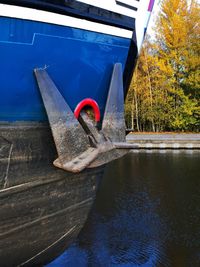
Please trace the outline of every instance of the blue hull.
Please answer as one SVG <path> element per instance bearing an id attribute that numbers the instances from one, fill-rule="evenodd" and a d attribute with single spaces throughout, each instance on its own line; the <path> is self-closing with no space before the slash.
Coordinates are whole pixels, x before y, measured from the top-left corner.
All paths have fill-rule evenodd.
<path id="1" fill-rule="evenodd" d="M 113 2 L 112 9 L 110 4 L 113 0 L 100 1 L 93 6 L 93 2 L 77 1 L 43 0 L 0 0 L 0 136 L 0 265 L 5 267 L 16 266 L 42 266 L 61 253 L 77 236 L 86 219 L 95 197 L 96 190 L 103 174 L 104 167 L 97 167 L 117 157 L 123 155 L 110 143 L 125 139 L 123 113 L 123 98 L 122 89 L 126 92 L 131 79 L 139 47 L 138 42 L 143 34 L 144 27 L 137 23 L 136 19 L 143 11 L 143 4 L 148 1 L 141 1 L 123 11 L 124 7 L 120 5 L 120 1 Z M 101 121 L 96 128 L 86 121 L 76 120 L 68 106 L 74 111 L 77 105 L 85 98 L 91 98 L 99 104 L 102 119 L 104 114 L 103 126 L 100 132 Z M 109 104 L 104 112 L 109 89 Z M 45 109 L 48 111 L 49 125 Z M 47 73 L 38 69 L 47 69 Z M 123 85 L 121 66 L 123 71 Z M 113 79 L 110 86 L 111 75 Z M 61 99 L 59 92 L 63 95 Z"/>
<path id="2" fill-rule="evenodd" d="M 80 101 L 89 97 L 95 99 L 98 104 L 103 115 L 111 75 L 114 63 L 121 62 L 124 69 L 127 58 L 130 45 L 130 39 L 92 32 L 84 30 L 44 23 L 18 19 L 2 17 L 0 19 L 0 85 L 1 89 L 0 108 L 0 121 L 46 121 L 47 119 L 42 100 L 33 73 L 33 68 L 47 68 L 49 73 L 59 90 L 73 110 Z"/>

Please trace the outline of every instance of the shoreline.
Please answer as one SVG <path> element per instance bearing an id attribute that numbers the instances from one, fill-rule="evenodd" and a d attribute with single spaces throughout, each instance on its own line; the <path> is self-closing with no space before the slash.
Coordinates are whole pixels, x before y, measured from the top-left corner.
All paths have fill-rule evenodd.
<path id="1" fill-rule="evenodd" d="M 139 147 L 136 149 L 200 149 L 200 134 L 196 133 L 129 133 L 126 137 L 126 141 L 129 143 L 133 143 Z"/>

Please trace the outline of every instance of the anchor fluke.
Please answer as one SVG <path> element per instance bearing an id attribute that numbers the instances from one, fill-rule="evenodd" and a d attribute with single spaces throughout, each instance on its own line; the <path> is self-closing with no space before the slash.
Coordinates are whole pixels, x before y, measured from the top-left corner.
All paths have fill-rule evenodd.
<path id="1" fill-rule="evenodd" d="M 102 126 L 102 131 L 103 131 L 105 135 L 109 136 L 112 141 L 115 142 L 125 142 L 126 138 L 125 137 L 126 135 L 125 130 L 126 128 L 124 114 L 124 98 L 123 81 L 123 77 L 122 66 L 120 63 L 116 63 L 114 66 L 112 75 L 108 94 L 105 111 Z"/>
<path id="2" fill-rule="evenodd" d="M 45 69 L 35 69 L 34 71 L 47 114 L 53 136 L 57 151 L 58 155 L 58 159 L 54 161 L 54 165 L 65 170 L 75 172 L 80 172 L 96 158 L 97 152 L 91 147 L 86 134 L 67 103 L 63 97 L 58 90 Z"/>

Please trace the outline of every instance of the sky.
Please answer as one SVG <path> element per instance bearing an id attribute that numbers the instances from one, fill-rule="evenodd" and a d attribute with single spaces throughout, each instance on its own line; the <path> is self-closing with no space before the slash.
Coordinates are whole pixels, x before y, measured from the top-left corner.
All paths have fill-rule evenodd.
<path id="1" fill-rule="evenodd" d="M 147 30 L 147 33 L 152 36 L 154 33 L 153 26 L 154 28 L 155 21 L 159 13 L 160 9 L 160 4 L 161 0 L 155 0 L 154 6 L 151 17 L 149 23 Z"/>

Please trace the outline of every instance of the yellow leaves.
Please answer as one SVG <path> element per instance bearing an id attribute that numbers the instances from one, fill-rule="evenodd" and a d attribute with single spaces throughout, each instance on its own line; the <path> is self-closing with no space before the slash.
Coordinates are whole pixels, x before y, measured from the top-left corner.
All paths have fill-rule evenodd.
<path id="1" fill-rule="evenodd" d="M 160 70 L 161 71 L 165 74 L 166 78 L 168 75 L 168 77 L 172 77 L 173 75 L 173 69 L 171 65 L 169 63 L 168 65 L 168 60 L 166 60 L 162 58 L 158 61 L 158 62 L 157 64 Z"/>
<path id="2" fill-rule="evenodd" d="M 141 129 L 152 130 L 157 129 L 185 130 L 194 129 L 198 130 L 200 126 L 200 62 L 199 58 L 200 50 L 200 27 L 199 22 L 200 14 L 199 6 L 195 0 L 191 1 L 191 7 L 186 0 L 163 0 L 162 5 L 162 11 L 155 28 L 156 32 L 156 39 L 153 44 L 148 38 L 144 44 L 133 78 L 127 101 L 127 107 L 131 112 L 132 124 L 136 121 L 137 129 Z"/>
<path id="3" fill-rule="evenodd" d="M 188 29 L 187 20 L 188 14 L 187 1 L 183 0 L 164 0 L 162 6 L 162 12 L 157 22 L 157 27 L 158 35 L 161 35 L 164 40 L 165 46 L 166 44 L 166 49 L 170 50 L 172 48 L 178 48 L 183 47 L 187 39 Z"/>

